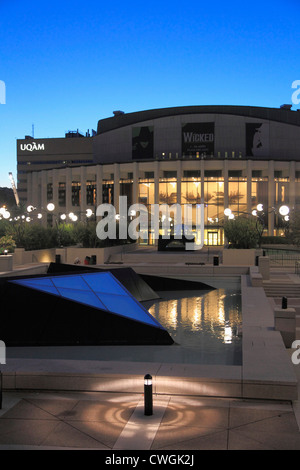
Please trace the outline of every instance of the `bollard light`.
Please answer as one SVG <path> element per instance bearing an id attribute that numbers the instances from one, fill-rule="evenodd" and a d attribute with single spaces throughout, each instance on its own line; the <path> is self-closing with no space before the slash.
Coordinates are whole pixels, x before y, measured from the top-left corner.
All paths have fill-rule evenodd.
<path id="1" fill-rule="evenodd" d="M 152 385 L 152 377 L 150 374 L 146 374 L 144 378 L 144 415 L 149 416 L 153 414 L 153 406 Z"/>
<path id="2" fill-rule="evenodd" d="M 282 309 L 287 309 L 287 297 L 282 297 Z"/>

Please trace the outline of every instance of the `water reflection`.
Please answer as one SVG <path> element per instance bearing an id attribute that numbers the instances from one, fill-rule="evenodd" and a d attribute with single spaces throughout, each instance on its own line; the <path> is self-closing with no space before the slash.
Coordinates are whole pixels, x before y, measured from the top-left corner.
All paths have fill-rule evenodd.
<path id="1" fill-rule="evenodd" d="M 230 289 L 220 288 L 212 291 L 201 291 L 201 296 L 198 292 L 160 292 L 161 300 L 156 302 L 149 308 L 149 312 L 167 329 L 176 343 L 183 346 L 203 348 L 215 348 L 219 344 L 232 344 L 240 341 L 237 332 L 238 328 L 241 323 L 241 296 L 239 291 Z"/>

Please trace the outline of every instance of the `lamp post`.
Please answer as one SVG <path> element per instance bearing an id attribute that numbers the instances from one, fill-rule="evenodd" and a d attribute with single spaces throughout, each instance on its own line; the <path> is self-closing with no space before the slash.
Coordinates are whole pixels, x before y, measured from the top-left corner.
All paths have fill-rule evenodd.
<path id="1" fill-rule="evenodd" d="M 149 416 L 153 414 L 153 405 L 152 384 L 152 377 L 150 374 L 146 374 L 144 378 L 144 415 Z"/>
<path id="2" fill-rule="evenodd" d="M 251 213 L 245 212 L 238 212 L 238 214 L 252 215 L 252 216 L 256 217 L 256 229 L 258 233 L 259 239 L 259 248 L 261 245 L 261 241 L 263 233 L 265 226 L 264 216 L 265 214 L 263 204 L 259 203 L 256 207 Z M 278 212 L 283 218 L 283 220 L 287 222 L 289 219 L 289 214 L 290 210 L 288 206 L 282 205 L 277 209 L 273 207 L 268 210 L 267 213 L 274 213 Z M 234 219 L 235 217 L 233 213 L 229 207 L 224 210 L 224 215 L 230 219 Z"/>

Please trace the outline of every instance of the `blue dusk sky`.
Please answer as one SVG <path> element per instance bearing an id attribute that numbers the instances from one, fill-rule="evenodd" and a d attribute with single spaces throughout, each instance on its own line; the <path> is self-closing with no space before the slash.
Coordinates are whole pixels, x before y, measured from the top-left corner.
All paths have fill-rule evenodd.
<path id="1" fill-rule="evenodd" d="M 66 131 L 79 129 L 83 134 L 89 129 L 97 129 L 98 120 L 112 116 L 115 109 L 128 113 L 148 109 L 189 105 L 241 105 L 277 107 L 285 103 L 292 104 L 292 82 L 300 79 L 299 56 L 300 32 L 300 2 L 295 0 L 210 1 L 190 0 L 185 2 L 173 0 L 127 1 L 45 1 L 0 0 L 0 102 L 6 101 L 0 104 L 0 186 L 10 186 L 7 172 L 12 171 L 16 179 L 16 140 L 32 133 L 33 124 L 35 138 L 64 137 Z M 300 105 L 293 105 L 294 110 Z"/>

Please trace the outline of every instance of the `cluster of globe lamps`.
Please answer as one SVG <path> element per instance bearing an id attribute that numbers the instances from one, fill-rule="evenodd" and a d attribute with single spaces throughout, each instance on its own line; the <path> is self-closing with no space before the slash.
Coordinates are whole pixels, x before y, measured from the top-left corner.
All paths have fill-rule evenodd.
<path id="1" fill-rule="evenodd" d="M 285 221 L 289 221 L 289 214 L 290 210 L 288 206 L 284 205 L 282 205 L 279 209 L 279 214 L 283 217 Z M 251 213 L 253 216 L 258 217 L 259 213 L 263 213 L 264 209 L 263 204 L 259 203 L 256 207 L 256 209 L 253 209 Z M 235 217 L 233 213 L 230 208 L 226 208 L 224 211 L 224 215 L 228 217 L 230 219 L 234 219 Z M 273 207 L 271 211 L 274 211 Z"/>
<path id="2" fill-rule="evenodd" d="M 36 209 L 33 205 L 29 205 L 27 208 L 27 216 L 23 215 L 14 217 L 14 219 L 11 218 L 11 214 L 10 213 L 6 208 L 7 207 L 1 207 L 0 210 L 0 218 L 6 219 L 11 221 L 14 220 L 16 221 L 21 219 L 26 221 L 29 222 L 32 220 L 31 215 Z M 78 220 L 78 216 L 72 212 L 70 212 L 67 217 L 67 214 L 60 214 L 59 218 L 63 221 L 65 221 L 69 216 L 69 218 L 72 222 L 76 222 Z M 55 206 L 53 203 L 49 203 L 46 208 L 49 213 L 53 212 L 55 210 Z M 93 215 L 93 211 L 91 209 L 87 209 L 85 213 L 86 217 L 89 218 Z M 42 212 L 38 212 L 36 216 L 38 218 L 36 219 L 41 219 L 43 216 Z"/>

